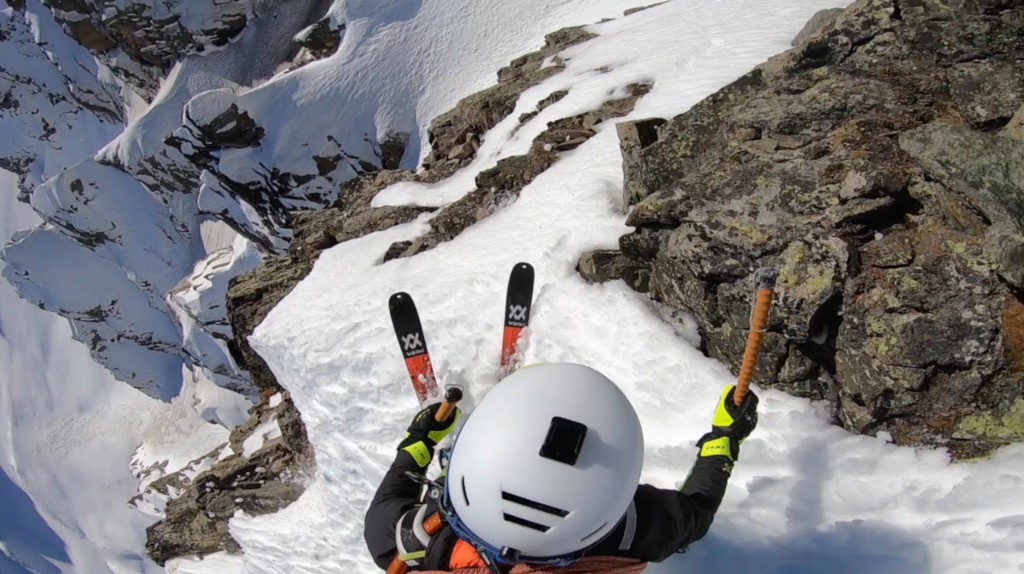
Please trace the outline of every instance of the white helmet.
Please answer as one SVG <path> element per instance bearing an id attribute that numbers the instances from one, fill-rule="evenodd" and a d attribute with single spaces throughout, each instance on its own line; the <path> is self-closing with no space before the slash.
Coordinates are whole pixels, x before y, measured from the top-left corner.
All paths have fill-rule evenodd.
<path id="1" fill-rule="evenodd" d="M 598 542 L 620 523 L 635 493 L 643 462 L 643 436 L 638 416 L 622 391 L 608 378 L 589 367 L 567 363 L 533 365 L 513 373 L 488 393 L 466 422 L 452 449 L 446 480 L 446 497 L 449 510 L 455 515 L 448 518 L 456 533 L 494 554 L 493 558 L 507 562 L 527 562 L 569 557 Z"/>

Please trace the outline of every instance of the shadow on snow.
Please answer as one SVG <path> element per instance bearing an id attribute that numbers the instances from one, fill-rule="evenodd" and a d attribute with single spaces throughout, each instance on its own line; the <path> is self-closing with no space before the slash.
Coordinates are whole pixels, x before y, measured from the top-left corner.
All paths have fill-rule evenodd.
<path id="1" fill-rule="evenodd" d="M 799 478 L 790 486 L 788 499 L 773 501 L 768 493 L 761 495 L 752 487 L 748 499 L 741 503 L 740 509 L 775 503 L 786 506 L 782 511 L 789 526 L 788 534 L 774 537 L 757 536 L 757 531 L 731 537 L 721 531 L 738 529 L 734 525 L 714 524 L 706 538 L 693 544 L 687 552 L 674 556 L 660 564 L 653 564 L 645 571 L 650 574 L 730 574 L 744 572 L 768 574 L 910 574 L 930 572 L 931 568 L 927 545 L 907 532 L 881 521 L 859 520 L 832 522 L 826 519 L 823 502 L 825 488 L 832 473 L 827 445 L 822 439 L 811 439 L 803 442 L 789 453 L 793 467 Z"/>
<path id="2" fill-rule="evenodd" d="M 0 517 L 0 572 L 7 574 L 58 574 L 61 570 L 57 563 L 71 564 L 64 542 L 49 526 L 38 512 L 29 496 L 9 478 L 5 471 L 0 470 Z"/>

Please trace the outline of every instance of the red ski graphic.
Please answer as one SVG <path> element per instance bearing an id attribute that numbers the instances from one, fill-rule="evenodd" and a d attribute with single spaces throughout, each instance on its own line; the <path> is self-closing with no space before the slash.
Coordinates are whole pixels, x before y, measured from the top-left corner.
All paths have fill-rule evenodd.
<path id="1" fill-rule="evenodd" d="M 505 314 L 499 374 L 499 381 L 519 368 L 520 350 L 519 346 L 522 330 L 528 326 L 531 308 L 534 280 L 534 268 L 528 263 L 517 263 L 513 269 L 509 278 L 505 308 Z"/>
<path id="2" fill-rule="evenodd" d="M 428 351 L 424 334 L 416 307 L 411 296 L 403 292 L 392 294 L 389 300 L 389 308 L 394 328 L 414 390 L 421 406 L 439 397 L 436 379 Z"/>

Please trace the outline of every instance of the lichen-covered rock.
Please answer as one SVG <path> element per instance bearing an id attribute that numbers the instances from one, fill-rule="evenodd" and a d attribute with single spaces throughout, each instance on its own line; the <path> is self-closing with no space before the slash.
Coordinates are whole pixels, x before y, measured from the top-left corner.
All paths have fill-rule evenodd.
<path id="1" fill-rule="evenodd" d="M 1024 287 L 1024 181 L 1024 143 L 945 124 L 928 124 L 903 133 L 900 138 L 901 148 L 919 162 L 930 177 L 967 197 L 975 208 L 982 212 L 991 224 L 986 247 L 988 259 L 996 263 L 1003 278 L 1018 288 Z"/>
<path id="2" fill-rule="evenodd" d="M 616 279 L 621 279 L 636 290 L 643 291 L 647 290 L 649 275 L 619 250 L 596 250 L 585 252 L 580 258 L 577 265 L 577 271 L 583 279 L 589 282 L 600 283 Z"/>
<path id="3" fill-rule="evenodd" d="M 1022 106 L 1002 131 L 1003 136 L 1022 141 L 1024 141 L 1024 106 Z"/>
<path id="4" fill-rule="evenodd" d="M 812 37 L 822 32 L 827 28 L 833 25 L 838 16 L 843 12 L 843 8 L 835 8 L 821 10 L 811 17 L 805 25 L 793 40 L 791 45 L 796 46 L 802 44 Z"/>
<path id="5" fill-rule="evenodd" d="M 652 118 L 638 121 L 622 122 L 616 124 L 617 134 L 619 138 L 624 180 L 623 191 L 623 207 L 626 211 L 646 195 L 645 189 L 633 174 L 641 164 L 641 151 L 658 140 L 657 129 L 667 121 L 660 118 Z"/>
<path id="6" fill-rule="evenodd" d="M 626 220 L 637 231 L 620 239 L 621 252 L 635 267 L 650 272 L 649 292 L 658 300 L 695 313 L 707 353 L 737 368 L 744 349 L 755 269 L 766 266 L 779 270 L 779 286 L 757 380 L 800 395 L 833 401 L 837 420 L 863 433 L 886 429 L 902 444 L 946 444 L 957 457 L 983 452 L 1012 435 L 989 430 L 1014 419 L 1013 402 L 1022 392 L 1022 371 L 1010 350 L 1021 338 L 1007 309 L 1018 307 L 1024 253 L 1020 141 L 989 133 L 1005 128 L 1024 103 L 1024 28 L 1016 23 L 1021 10 L 1007 3 L 907 2 L 860 0 L 801 40 L 796 48 L 777 56 L 664 125 L 658 118 L 622 126 L 625 206 L 635 203 Z"/>

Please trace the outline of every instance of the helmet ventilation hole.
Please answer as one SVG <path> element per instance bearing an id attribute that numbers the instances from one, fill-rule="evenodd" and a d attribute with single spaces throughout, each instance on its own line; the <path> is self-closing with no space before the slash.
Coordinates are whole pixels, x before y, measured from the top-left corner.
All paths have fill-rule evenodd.
<path id="1" fill-rule="evenodd" d="M 595 530 L 589 534 L 580 539 L 581 542 L 585 542 L 599 533 L 603 529 L 607 526 L 608 522 L 605 522 Z"/>
<path id="2" fill-rule="evenodd" d="M 569 515 L 569 511 L 564 510 L 556 507 L 532 500 L 504 491 L 502 491 L 502 499 L 507 501 L 549 514 L 563 518 Z"/>
<path id="3" fill-rule="evenodd" d="M 538 523 L 516 516 L 505 513 L 502 515 L 506 521 L 534 530 L 544 533 L 548 531 L 550 527 Z"/>
<path id="4" fill-rule="evenodd" d="M 467 493 L 465 479 L 464 475 L 461 479 L 461 488 L 465 503 L 467 507 L 471 505 L 470 504 Z"/>

